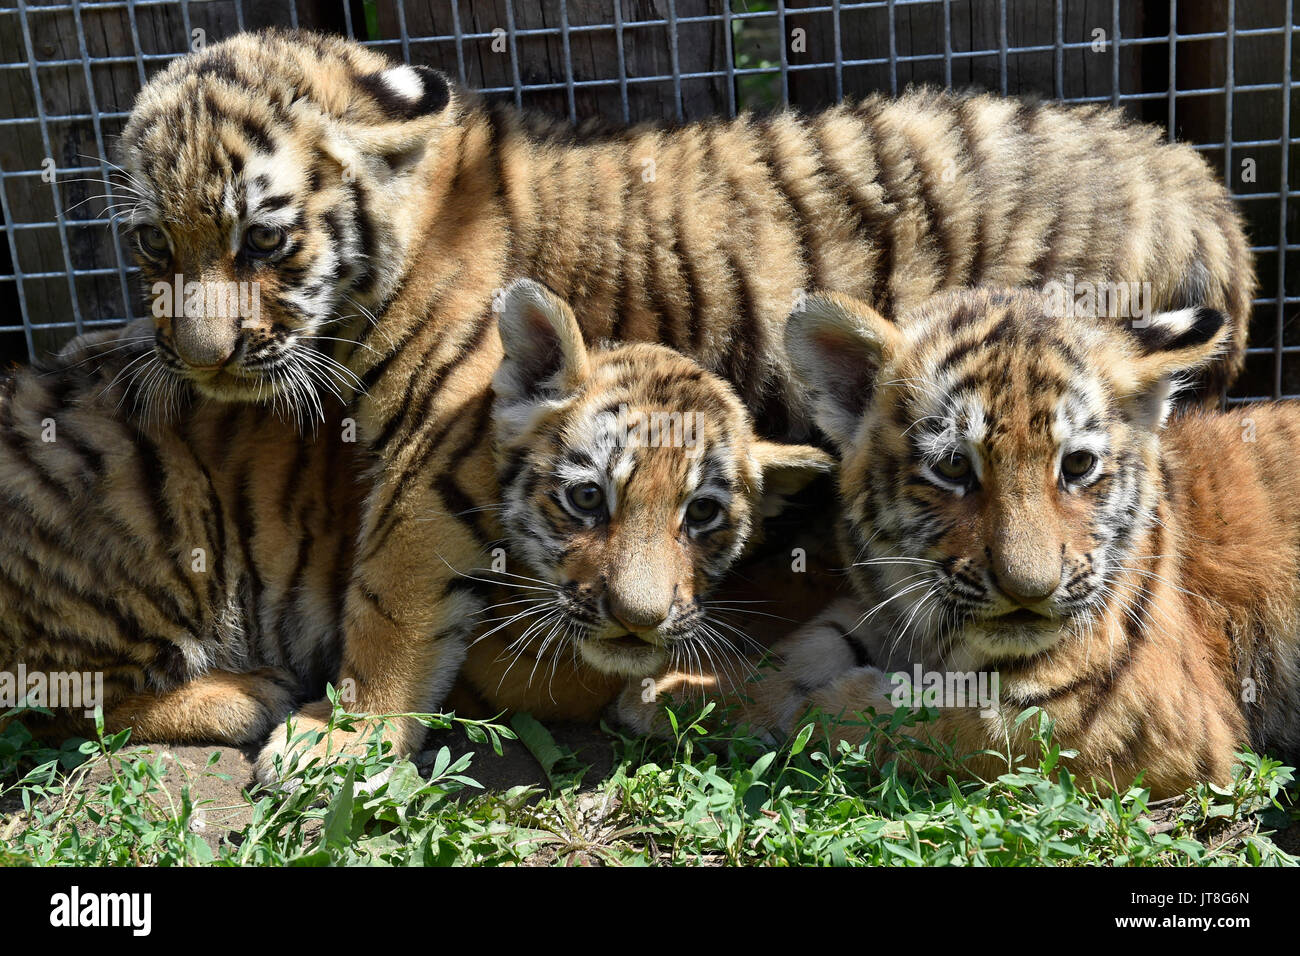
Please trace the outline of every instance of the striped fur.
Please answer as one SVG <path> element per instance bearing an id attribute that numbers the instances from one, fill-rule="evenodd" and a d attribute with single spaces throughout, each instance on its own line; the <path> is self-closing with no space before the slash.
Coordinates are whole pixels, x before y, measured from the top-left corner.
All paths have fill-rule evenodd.
<path id="1" fill-rule="evenodd" d="M 588 350 L 570 307 L 537 284 L 523 279 L 510 287 L 501 301 L 500 326 L 506 357 L 495 377 L 493 418 L 505 545 L 495 557 L 507 560 L 477 575 L 502 582 L 489 611 L 496 616 L 471 643 L 452 702 L 459 710 L 495 714 L 507 709 L 566 719 L 595 720 L 626 682 L 673 673 L 680 679 L 727 671 L 739 682 L 743 650 L 733 645 L 742 635 L 726 618 L 736 606 L 709 597 L 760 529 L 761 519 L 831 466 L 831 456 L 815 447 L 767 442 L 754 435 L 751 417 L 725 381 L 665 346 L 643 343 Z"/>
<path id="2" fill-rule="evenodd" d="M 336 355 L 360 380 L 357 416 L 365 441 L 382 462 L 363 520 L 358 569 L 350 590 L 344 673 L 357 680 L 362 710 L 387 713 L 435 708 L 464 647 L 459 621 L 474 600 L 430 554 L 437 548 L 456 567 L 478 566 L 493 535 L 478 505 L 496 500 L 491 451 L 483 441 L 500 347 L 488 303 L 511 276 L 531 275 L 570 301 L 587 340 L 650 341 L 673 346 L 732 383 L 765 435 L 802 438 L 808 412 L 780 346 L 785 316 L 806 289 L 827 288 L 859 296 L 890 312 L 907 310 L 941 289 L 975 282 L 1033 286 L 1050 279 L 1147 281 L 1158 310 L 1206 303 L 1230 316 L 1232 346 L 1204 370 L 1203 392 L 1213 395 L 1239 369 L 1254 282 L 1249 251 L 1232 204 L 1199 156 L 1108 110 L 917 90 L 896 100 L 874 97 L 808 117 L 790 113 L 684 126 L 575 131 L 486 102 L 426 71 L 394 66 L 375 53 L 338 39 L 275 33 L 238 36 L 173 64 L 144 89 L 124 133 L 125 164 L 139 198 L 134 224 L 167 232 L 153 273 L 249 278 L 266 283 L 261 319 L 246 329 L 204 322 L 160 323 L 160 347 L 175 374 L 210 395 L 239 400 L 301 380 L 285 370 L 315 338 L 344 338 Z M 284 257 L 249 258 L 241 250 L 259 216 L 241 211 L 253 187 L 287 200 L 274 221 L 287 223 Z M 415 746 L 423 727 L 408 720 L 389 733 L 399 751 Z"/>
<path id="3" fill-rule="evenodd" d="M 345 587 L 352 559 L 359 504 L 357 446 L 342 441 L 336 415 L 312 437 L 303 437 L 294 424 L 254 406 L 195 401 L 170 425 L 162 410 L 148 405 L 138 384 L 155 372 L 152 325 L 147 320 L 115 332 L 82 336 L 47 366 L 14 370 L 0 382 L 0 671 L 102 672 L 105 722 L 112 731 L 131 725 L 136 740 L 197 740 L 241 744 L 256 743 L 300 701 L 320 695 L 338 670 Z M 88 729 L 79 707 L 55 710 L 46 728 L 50 733 Z"/>
<path id="4" fill-rule="evenodd" d="M 1258 405 L 1226 412 L 1192 411 L 1167 421 L 1173 389 L 1222 350 L 1228 331 L 1215 311 L 1197 308 L 1160 316 L 1130 333 L 1049 316 L 1042 295 L 976 290 L 939 297 L 895 326 L 861 303 L 839 296 L 816 297 L 788 328 L 789 351 L 841 453 L 842 545 L 861 604 L 847 613 L 842 606 L 785 645 L 791 662 L 779 679 L 762 686 L 761 721 L 787 725 L 809 699 L 830 712 L 891 708 L 887 671 L 998 672 L 1002 686 L 997 717 L 981 718 L 974 709 L 946 709 L 929 731 L 964 753 L 1025 747 L 1029 726 L 1009 723 L 1025 706 L 1040 706 L 1054 719 L 1057 742 L 1080 752 L 1071 767 L 1083 777 L 1125 787 L 1140 773 L 1157 795 L 1176 794 L 1198 780 L 1227 781 L 1236 750 L 1246 745 L 1288 758 L 1300 753 L 1300 486 L 1293 460 L 1300 443 L 1300 408 L 1289 404 Z M 1006 763 L 980 756 L 971 767 L 995 775 Z"/>

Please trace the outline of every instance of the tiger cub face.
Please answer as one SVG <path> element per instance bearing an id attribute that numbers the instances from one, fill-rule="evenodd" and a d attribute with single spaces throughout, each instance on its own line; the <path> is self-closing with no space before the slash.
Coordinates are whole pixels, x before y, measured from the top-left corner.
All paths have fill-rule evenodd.
<path id="1" fill-rule="evenodd" d="M 764 515 L 776 512 L 781 500 L 833 466 L 831 457 L 815 447 L 771 443 L 755 437 L 748 413 L 727 383 L 669 348 L 645 343 L 588 351 L 570 307 L 540 285 L 523 279 L 510 286 L 500 303 L 499 322 L 505 357 L 494 380 L 494 421 L 505 527 L 511 552 L 554 590 L 561 627 L 586 663 L 604 672 L 626 676 L 651 676 L 673 660 L 690 665 L 690 644 L 720 641 L 721 630 L 709 627 L 706 596 L 740 554 Z"/>
<path id="2" fill-rule="evenodd" d="M 1041 293 L 976 290 L 937 297 L 893 324 L 860 302 L 834 295 L 818 296 L 787 325 L 787 347 L 798 374 L 810 388 L 817 422 L 841 449 L 842 541 L 856 589 L 870 607 L 867 618 L 892 648 L 945 655 L 955 650 L 983 660 L 1032 656 L 1070 635 L 1087 635 L 1090 615 L 1106 603 L 1142 531 L 1153 521 L 1162 486 L 1156 439 L 1180 380 L 1215 357 L 1223 344 L 1224 318 L 1208 308 L 1152 316 L 1147 327 L 1130 331 L 1048 314 Z"/>
<path id="3" fill-rule="evenodd" d="M 166 373 L 217 399 L 312 403 L 312 396 L 347 383 L 347 374 L 329 360 L 330 341 L 346 334 L 340 323 L 368 318 L 399 282 L 404 252 L 420 222 L 404 202 L 416 185 L 418 160 L 437 145 L 449 118 L 450 89 L 442 75 L 423 67 L 396 66 L 379 54 L 343 40 L 312 35 L 268 32 L 238 36 L 173 62 L 142 89 L 122 134 L 125 218 L 155 317 L 157 358 Z"/>

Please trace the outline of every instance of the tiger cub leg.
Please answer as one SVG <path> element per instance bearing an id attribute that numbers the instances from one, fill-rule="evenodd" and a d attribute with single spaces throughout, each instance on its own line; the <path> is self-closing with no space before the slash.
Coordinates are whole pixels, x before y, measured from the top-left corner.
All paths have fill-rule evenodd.
<path id="1" fill-rule="evenodd" d="M 326 761 L 363 756 L 377 730 L 392 752 L 404 756 L 418 749 L 428 729 L 416 719 L 398 715 L 430 712 L 440 707 L 452 686 L 466 652 L 466 636 L 477 623 L 481 601 L 471 593 L 454 588 L 458 577 L 452 567 L 471 573 L 484 565 L 481 551 L 430 488 L 407 489 L 395 510 L 413 512 L 393 518 L 382 549 L 362 556 L 346 597 L 346 637 L 337 686 L 355 690 L 355 696 L 345 699 L 348 712 L 375 716 L 375 720 L 354 722 L 353 729 L 327 728 L 333 705 L 325 698 L 300 707 L 290 726 L 283 723 L 271 733 L 256 762 L 256 775 L 262 783 L 276 784 L 283 775 L 289 753 L 301 751 L 300 759 Z M 324 735 L 312 746 L 294 742 L 309 731 Z M 419 596 L 415 601 L 398 599 L 407 594 Z M 381 492 L 400 494 L 385 486 Z"/>
<path id="2" fill-rule="evenodd" d="M 377 720 L 358 722 L 353 731 L 334 730 L 308 753 L 324 760 L 363 754 L 377 729 L 393 753 L 407 755 L 418 749 L 428 728 L 416 719 L 394 715 L 430 712 L 441 707 L 465 657 L 467 636 L 475 626 L 482 601 L 469 587 L 483 569 L 489 544 L 501 535 L 483 506 L 498 502 L 497 477 L 490 438 L 491 382 L 501 360 L 500 343 L 493 337 L 480 347 L 470 341 L 484 300 L 469 292 L 458 305 L 448 303 L 438 323 L 429 323 L 423 338 L 401 353 L 400 362 L 417 362 L 418 346 L 429 345 L 417 367 L 391 366 L 386 374 L 401 382 L 408 375 L 425 382 L 427 401 L 405 403 L 396 395 L 374 391 L 359 404 L 357 425 L 367 441 L 383 439 L 376 451 L 384 466 L 376 473 L 363 510 L 356 563 L 346 595 L 344 643 L 338 686 L 353 689 L 348 711 L 376 716 Z M 275 766 L 292 746 L 283 726 L 272 734 L 256 763 L 259 780 L 273 784 L 279 775 Z M 323 699 L 298 712 L 293 734 L 323 729 L 330 705 Z M 465 336 L 447 333 L 459 328 Z"/>
<path id="3" fill-rule="evenodd" d="M 133 693 L 113 703 L 104 714 L 105 731 L 113 732 L 130 727 L 133 741 L 216 743 L 241 746 L 259 742 L 293 710 L 295 681 L 288 672 L 272 667 L 244 673 L 212 671 L 165 693 Z"/>

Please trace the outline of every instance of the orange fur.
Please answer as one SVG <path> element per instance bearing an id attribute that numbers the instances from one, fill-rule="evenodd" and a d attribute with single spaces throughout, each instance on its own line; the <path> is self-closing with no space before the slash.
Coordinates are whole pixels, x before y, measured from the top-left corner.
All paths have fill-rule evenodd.
<path id="1" fill-rule="evenodd" d="M 976 291 L 940 297 L 895 326 L 861 303 L 835 296 L 816 299 L 791 321 L 791 354 L 841 452 L 842 545 L 860 600 L 838 607 L 776 646 L 777 669 L 751 687 L 742 715 L 759 726 L 787 730 L 810 705 L 833 714 L 892 710 L 899 701 L 890 673 L 998 674 L 1001 694 L 990 713 L 949 700 L 919 733 L 968 755 L 967 769 L 986 778 L 1008 769 L 1006 755 L 1026 754 L 1033 722 L 1013 724 L 1024 707 L 1040 706 L 1053 721 L 1056 742 L 1079 753 L 1067 765 L 1087 783 L 1125 788 L 1139 777 L 1158 797 L 1178 793 L 1200 780 L 1227 783 L 1239 749 L 1247 746 L 1287 758 L 1300 752 L 1300 484 L 1293 462 L 1300 442 L 1300 407 L 1282 403 L 1177 415 L 1166 425 L 1169 382 L 1208 361 L 1223 344 L 1222 318 L 1207 309 L 1158 318 L 1128 333 L 1050 317 L 1037 293 Z M 643 726 L 652 719 L 648 708 L 624 698 L 625 720 Z M 838 731 L 847 740 L 863 738 L 860 721 Z"/>
<path id="2" fill-rule="evenodd" d="M 909 309 L 939 290 L 980 282 L 1034 286 L 1048 279 L 1147 281 L 1157 310 L 1203 303 L 1229 314 L 1231 347 L 1201 370 L 1202 399 L 1212 399 L 1241 365 L 1254 279 L 1239 216 L 1203 158 L 1110 110 L 916 90 L 896 99 L 873 97 L 807 117 L 789 113 L 667 128 L 575 131 L 483 100 L 426 70 L 400 66 L 357 44 L 305 34 L 244 34 L 174 63 L 143 90 L 123 133 L 124 164 L 146 200 L 133 210 L 133 227 L 176 232 L 158 256 L 139 248 L 144 275 L 264 281 L 263 313 L 247 334 L 160 322 L 160 350 L 177 378 L 207 395 L 248 402 L 257 387 L 284 388 L 260 363 L 272 358 L 293 370 L 328 337 L 339 338 L 337 384 L 362 392 L 353 409 L 363 438 L 380 461 L 361 524 L 357 567 L 349 589 L 342 675 L 357 682 L 359 710 L 378 713 L 433 709 L 442 701 L 465 651 L 465 621 L 476 608 L 445 567 L 478 567 L 497 533 L 480 506 L 496 501 L 491 451 L 483 441 L 500 350 L 488 304 L 514 276 L 534 276 L 569 301 L 588 340 L 651 341 L 672 345 L 731 382 L 767 437 L 802 439 L 809 411 L 780 348 L 786 313 L 807 289 L 831 287 L 894 312 Z M 255 255 L 246 248 L 252 227 L 279 214 L 259 199 L 245 212 L 225 209 L 226 190 L 289 197 L 283 254 Z M 424 727 L 405 720 L 389 733 L 398 751 L 416 746 Z M 226 352 L 219 367 L 197 360 Z"/>

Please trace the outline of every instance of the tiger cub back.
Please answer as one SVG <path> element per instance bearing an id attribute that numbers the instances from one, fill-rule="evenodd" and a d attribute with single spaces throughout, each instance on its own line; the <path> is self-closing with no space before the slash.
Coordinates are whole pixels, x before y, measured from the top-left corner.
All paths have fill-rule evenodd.
<path id="1" fill-rule="evenodd" d="M 862 303 L 840 296 L 815 297 L 791 322 L 787 345 L 811 394 L 818 421 L 841 450 L 841 545 L 860 603 L 847 614 L 841 609 L 788 642 L 784 674 L 761 689 L 766 718 L 789 721 L 808 700 L 829 711 L 889 710 L 900 700 L 885 673 L 997 676 L 995 702 L 944 700 L 929 733 L 967 753 L 1025 747 L 1030 724 L 1012 724 L 1022 708 L 1040 706 L 1055 722 L 1056 740 L 1079 753 L 1070 766 L 1084 778 L 1123 788 L 1138 776 L 1159 795 L 1179 792 L 1198 780 L 1226 781 L 1242 746 L 1293 758 L 1300 750 L 1300 479 L 1293 464 L 1300 444 L 1300 407 L 1288 402 L 1169 416 L 1174 393 L 1225 347 L 1226 323 L 1213 309 L 1190 309 L 1160 315 L 1125 332 L 1053 316 L 1042 294 L 980 290 L 938 297 L 895 325 Z M 981 774 L 1005 770 L 1005 761 L 981 755 L 970 766 Z"/>
<path id="2" fill-rule="evenodd" d="M 802 294 L 820 288 L 856 295 L 893 316 L 947 287 L 1064 284 L 1087 306 L 1090 293 L 1114 283 L 1139 291 L 1141 308 L 1164 310 L 1202 303 L 1226 311 L 1233 327 L 1230 349 L 1203 372 L 1210 401 L 1241 368 L 1255 282 L 1250 249 L 1230 195 L 1201 155 L 1112 108 L 914 88 L 897 97 L 874 95 L 808 115 L 790 112 L 664 127 L 578 128 L 483 98 L 428 67 L 394 62 L 378 50 L 338 37 L 272 30 L 235 36 L 172 62 L 143 88 L 122 133 L 122 165 L 144 200 L 131 209 L 134 249 L 145 281 L 171 283 L 178 272 L 207 286 L 257 280 L 261 308 L 238 324 L 206 311 L 159 317 L 158 349 L 171 372 L 205 395 L 251 402 L 283 387 L 284 375 L 322 334 L 363 343 L 338 347 L 366 382 L 382 444 L 418 442 L 418 409 L 395 399 L 430 372 L 433 343 L 456 335 L 467 345 L 494 292 L 512 275 L 533 275 L 568 299 L 588 338 L 671 344 L 730 381 L 762 424 L 796 433 L 807 417 L 780 350 L 783 318 Z"/>
<path id="3" fill-rule="evenodd" d="M 44 366 L 13 370 L 0 385 L 0 668 L 30 689 L 34 675 L 90 675 L 79 683 L 95 701 L 60 702 L 32 693 L 28 703 L 53 705 L 49 731 L 85 730 L 95 703 L 102 704 L 109 728 L 132 725 L 137 739 L 255 742 L 294 702 L 320 692 L 337 671 L 344 591 L 357 528 L 360 458 L 335 410 L 312 436 L 303 436 L 295 423 L 259 408 L 197 401 L 138 386 L 158 371 L 152 358 L 153 330 L 146 322 L 125 329 L 83 336 Z"/>
<path id="4" fill-rule="evenodd" d="M 665 346 L 642 344 L 588 349 L 569 306 L 538 284 L 522 279 L 505 291 L 498 320 L 505 356 L 494 382 L 493 426 L 502 495 L 498 518 L 504 531 L 501 565 L 468 573 L 471 578 L 500 581 L 462 667 L 460 686 L 450 701 L 461 711 L 528 710 L 539 716 L 594 720 L 624 686 L 671 671 L 705 680 L 715 669 L 741 677 L 745 636 L 734 614 L 741 606 L 712 599 L 725 574 L 758 536 L 763 518 L 777 513 L 785 498 L 831 468 L 831 457 L 818 448 L 767 442 L 755 436 L 750 415 L 725 381 Z"/>

